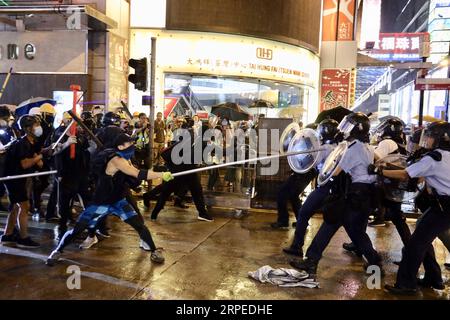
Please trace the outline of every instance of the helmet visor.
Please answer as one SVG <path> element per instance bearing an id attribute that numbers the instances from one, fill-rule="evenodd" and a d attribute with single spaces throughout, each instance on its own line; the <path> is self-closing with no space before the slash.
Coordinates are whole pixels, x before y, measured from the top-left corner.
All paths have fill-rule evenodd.
<path id="1" fill-rule="evenodd" d="M 338 127 L 338 130 L 344 135 L 344 139 L 348 137 L 355 126 L 355 124 L 354 124 L 349 121 L 347 115 L 340 123 Z"/>

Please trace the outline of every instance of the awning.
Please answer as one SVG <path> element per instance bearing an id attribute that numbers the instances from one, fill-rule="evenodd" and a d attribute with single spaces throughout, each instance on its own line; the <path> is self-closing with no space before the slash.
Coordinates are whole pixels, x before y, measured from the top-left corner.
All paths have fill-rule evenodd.
<path id="1" fill-rule="evenodd" d="M 47 5 L 43 6 L 0 6 L 0 16 L 9 16 L 9 18 L 23 16 L 27 19 L 32 19 L 33 15 L 59 15 L 63 18 L 63 14 L 68 16 L 70 14 L 78 11 L 82 14 L 81 21 L 82 24 L 93 30 L 100 30 L 115 29 L 118 27 L 118 23 L 90 5 Z"/>

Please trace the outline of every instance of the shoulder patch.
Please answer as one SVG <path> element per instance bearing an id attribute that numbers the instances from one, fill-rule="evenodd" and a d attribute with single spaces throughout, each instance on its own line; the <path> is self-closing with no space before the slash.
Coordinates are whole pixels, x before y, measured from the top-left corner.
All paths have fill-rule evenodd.
<path id="1" fill-rule="evenodd" d="M 438 161 L 438 162 L 442 160 L 442 155 L 439 151 L 435 150 L 430 152 L 429 151 L 426 155 L 426 156 L 430 156 L 433 160 Z"/>

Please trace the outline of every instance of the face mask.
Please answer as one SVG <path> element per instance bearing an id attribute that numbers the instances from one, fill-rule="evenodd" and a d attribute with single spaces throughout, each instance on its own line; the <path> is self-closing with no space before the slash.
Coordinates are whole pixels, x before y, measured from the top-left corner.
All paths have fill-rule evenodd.
<path id="1" fill-rule="evenodd" d="M 43 130 L 41 126 L 39 126 L 33 129 L 33 135 L 36 137 L 41 137 L 43 133 Z"/>
<path id="2" fill-rule="evenodd" d="M 119 150 L 117 153 L 119 156 L 127 160 L 130 160 L 134 155 L 135 151 L 135 147 L 136 146 L 132 145 L 131 146 L 123 150 Z"/>

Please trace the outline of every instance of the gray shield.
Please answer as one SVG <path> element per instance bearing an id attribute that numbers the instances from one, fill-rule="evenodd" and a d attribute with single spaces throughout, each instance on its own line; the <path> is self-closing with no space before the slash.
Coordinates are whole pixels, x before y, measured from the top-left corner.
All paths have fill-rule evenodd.
<path id="1" fill-rule="evenodd" d="M 408 181 L 402 181 L 393 179 L 389 179 L 384 177 L 380 177 L 379 179 L 382 184 L 383 190 L 384 195 L 386 199 L 391 201 L 400 203 L 407 202 L 414 199 L 422 192 L 425 187 L 425 182 L 420 183 L 412 189 L 410 185 L 409 187 Z M 393 154 L 387 156 L 384 158 L 377 161 L 375 165 L 378 167 L 381 167 L 388 170 L 401 170 L 407 168 L 407 157 L 403 155 L 397 154 Z"/>
<path id="2" fill-rule="evenodd" d="M 291 141 L 297 133 L 301 130 L 299 124 L 295 122 L 289 124 L 283 132 L 280 139 L 280 152 L 281 154 L 285 154 L 288 150 L 289 145 Z"/>
<path id="3" fill-rule="evenodd" d="M 332 151 L 326 159 L 320 172 L 318 176 L 318 182 L 319 186 L 323 186 L 332 178 L 341 162 L 348 148 L 348 144 L 347 141 L 343 141 Z"/>
<path id="4" fill-rule="evenodd" d="M 288 147 L 288 153 L 294 152 L 305 151 L 309 151 L 316 150 L 320 148 L 320 139 L 319 135 L 316 131 L 312 129 L 306 128 L 307 129 L 300 130 L 291 140 Z M 320 158 L 320 150 L 315 152 L 288 156 L 288 162 L 292 170 L 297 173 L 306 173 L 315 166 Z"/>

